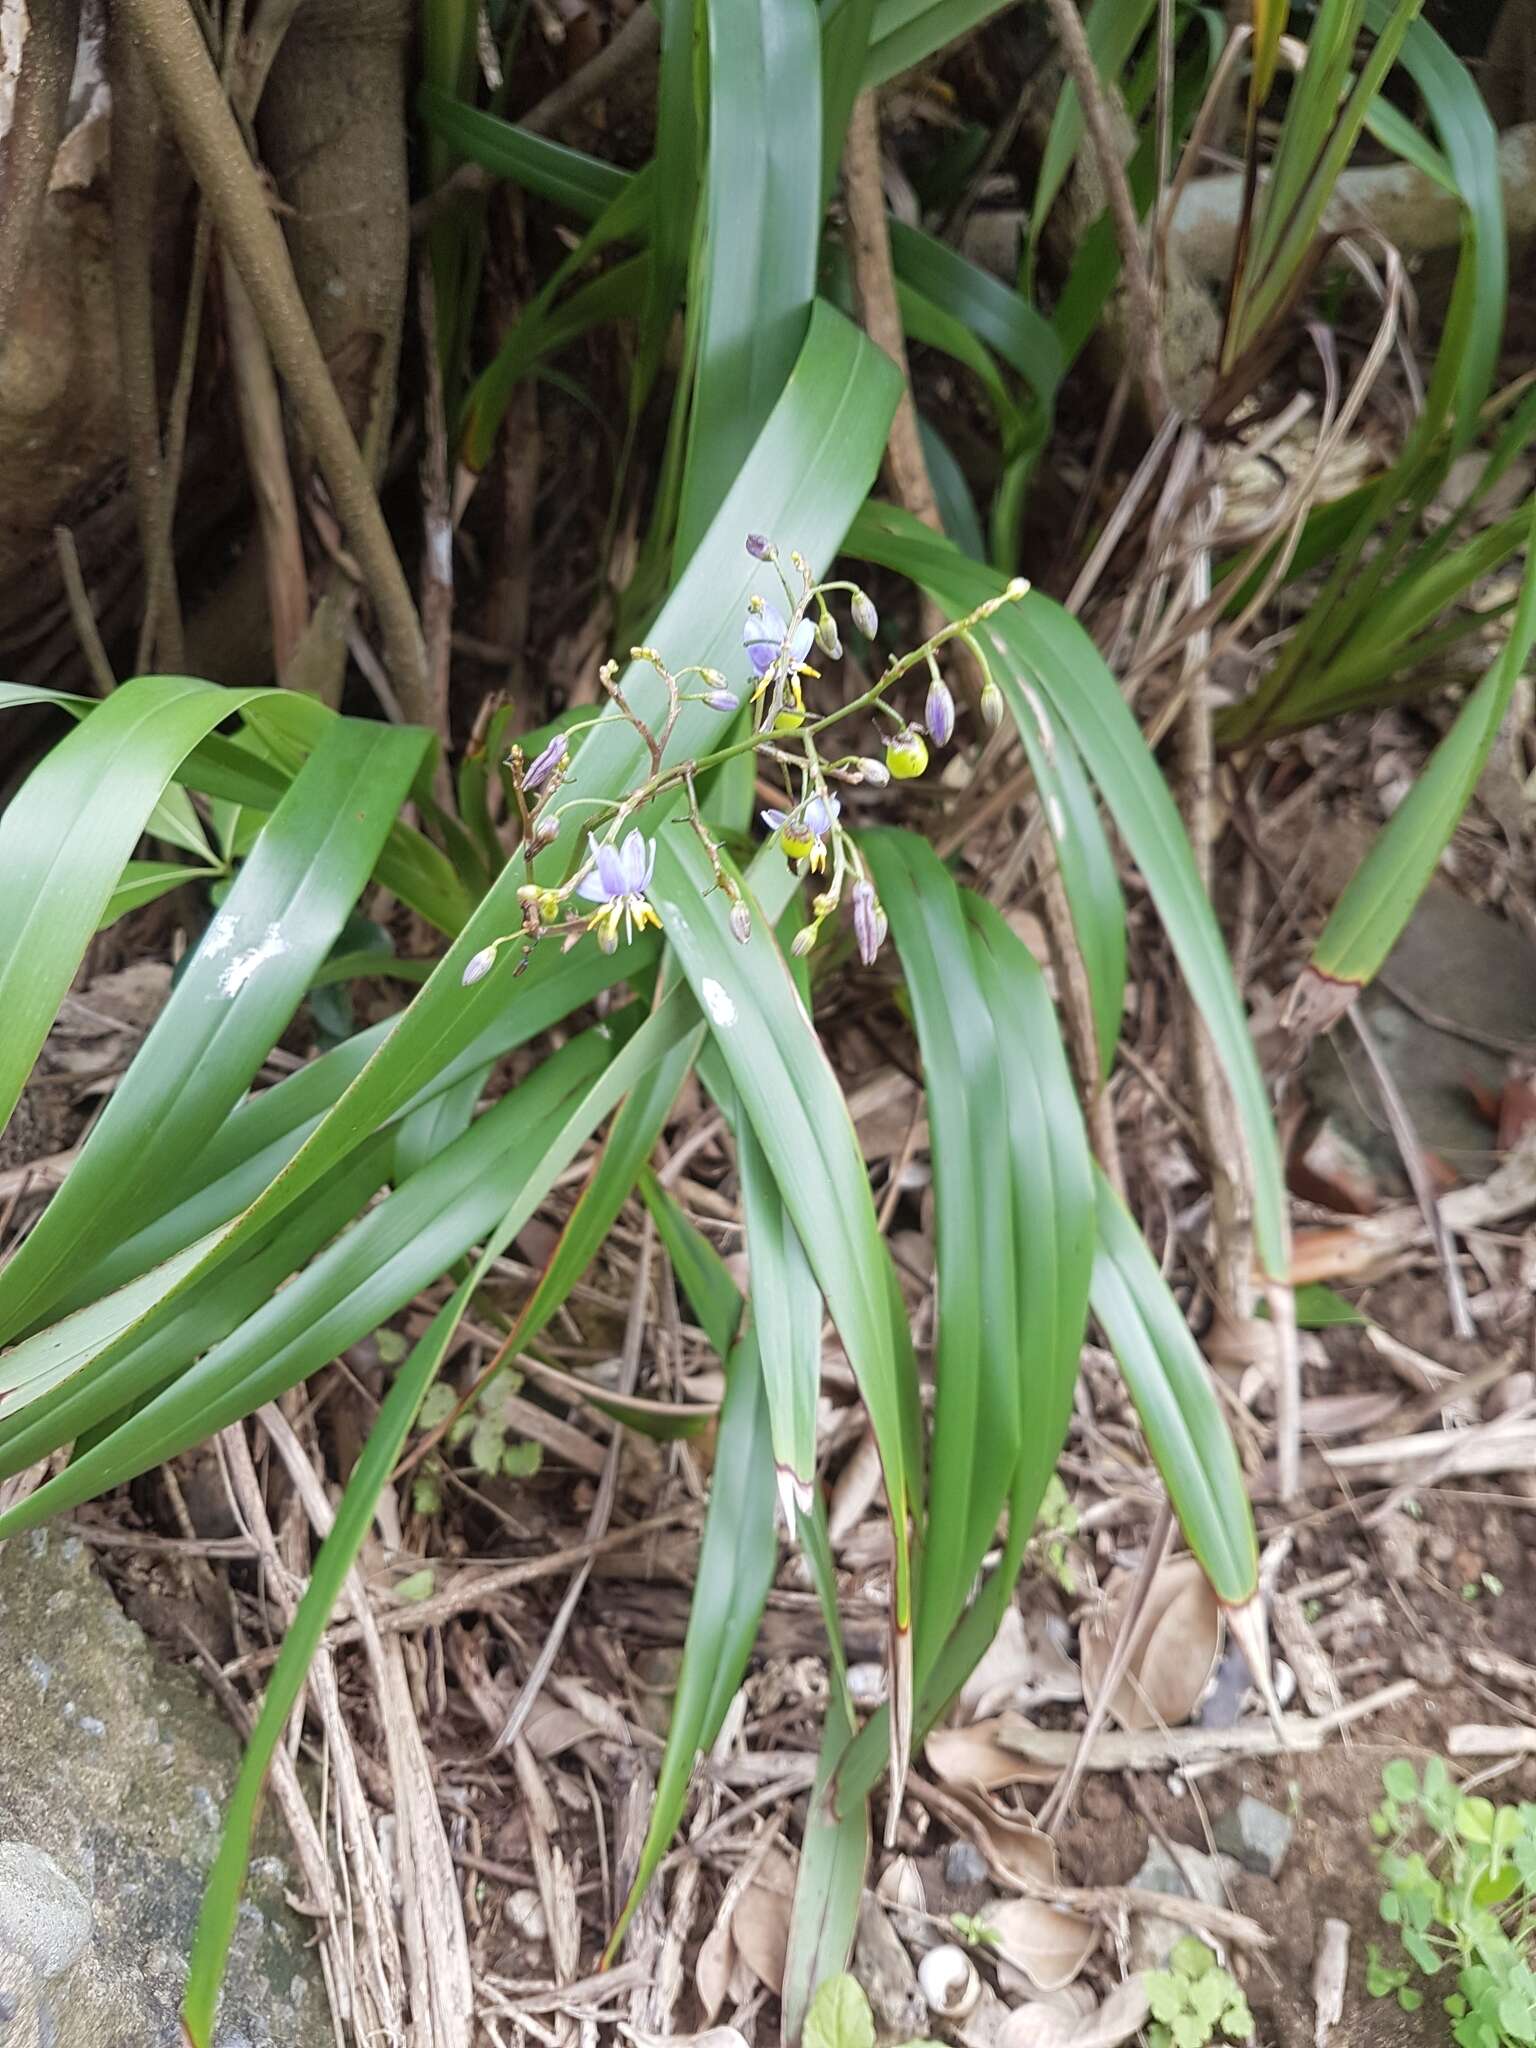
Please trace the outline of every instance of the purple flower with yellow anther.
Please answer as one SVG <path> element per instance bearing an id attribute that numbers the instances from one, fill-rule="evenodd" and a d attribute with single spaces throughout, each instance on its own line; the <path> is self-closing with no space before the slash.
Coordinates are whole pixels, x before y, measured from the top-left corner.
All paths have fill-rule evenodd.
<path id="1" fill-rule="evenodd" d="M 650 925 L 660 926 L 661 919 L 645 898 L 655 867 L 656 845 L 632 829 L 620 847 L 589 838 L 592 865 L 576 884 L 577 896 L 598 906 L 588 921 L 588 929 L 596 932 L 600 949 L 609 954 L 616 949 L 621 921 L 627 941 Z"/>
<path id="2" fill-rule="evenodd" d="M 813 872 L 826 866 L 827 844 L 840 814 L 840 803 L 836 797 L 816 795 L 810 798 L 791 813 L 771 808 L 761 812 L 763 822 L 778 835 L 785 855 L 793 861 L 805 861 Z"/>
<path id="3" fill-rule="evenodd" d="M 766 683 L 772 679 L 776 671 L 789 675 L 797 674 L 806 661 L 815 639 L 815 630 L 809 619 L 801 618 L 792 632 L 782 613 L 771 604 L 754 600 L 749 606 L 743 627 L 743 643 L 755 675 Z"/>

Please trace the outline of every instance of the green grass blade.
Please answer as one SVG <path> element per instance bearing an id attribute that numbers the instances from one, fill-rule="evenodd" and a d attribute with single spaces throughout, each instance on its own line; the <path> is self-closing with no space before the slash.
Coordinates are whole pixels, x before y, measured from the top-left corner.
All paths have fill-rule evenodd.
<path id="1" fill-rule="evenodd" d="M 197 866 L 152 860 L 132 860 L 127 863 L 97 926 L 98 931 L 106 930 L 131 911 L 156 901 L 187 881 L 203 881 L 219 878 L 223 870 L 217 867 Z"/>
<path id="2" fill-rule="evenodd" d="M 822 9 L 822 96 L 821 196 L 823 207 L 829 202 L 836 187 L 851 112 L 863 79 L 877 0 L 825 0 Z"/>
<path id="3" fill-rule="evenodd" d="M 611 1958 L 677 1830 L 698 1758 L 713 1743 L 748 1663 L 777 1567 L 774 1468 L 766 1389 L 755 1336 L 750 1329 L 737 1341 L 742 1299 L 722 1260 L 653 1176 L 646 1176 L 644 1195 L 695 1314 L 726 1362 L 726 1388 L 687 1630 L 652 1812 L 631 1890 L 607 1946 Z"/>
<path id="4" fill-rule="evenodd" d="M 836 1779 L 856 1729 L 844 1701 L 834 1691 L 828 1702 L 817 1769 L 808 1804 L 791 1916 L 782 1999 L 782 2034 L 786 2043 L 798 2043 L 817 1986 L 846 1969 L 854 1944 L 870 1853 L 871 1833 L 868 1798 L 849 1798 Z"/>
<path id="5" fill-rule="evenodd" d="M 234 1107 L 287 1025 L 354 908 L 426 744 L 426 734 L 336 719 L 271 817 L 156 1023 L 95 1124 L 73 1168 L 27 1239 L 0 1275 L 0 1339 L 30 1325 L 55 1301 L 83 1243 L 107 1249 L 134 1226 L 147 1196 L 197 1154 Z"/>
<path id="6" fill-rule="evenodd" d="M 924 456 L 945 535 L 967 556 L 982 563 L 988 559 L 987 546 L 969 484 L 953 452 L 938 430 L 925 415 L 919 414 L 918 424 Z"/>
<path id="7" fill-rule="evenodd" d="M 1029 682 L 1052 718 L 1074 741 L 1120 833 L 1137 861 L 1226 1073 L 1253 1165 L 1256 1246 L 1267 1272 L 1282 1276 L 1289 1268 L 1288 1214 L 1278 1147 L 1264 1082 L 1215 918 L 1166 783 L 1104 663 L 1086 633 L 1062 608 L 1038 592 L 1006 607 L 978 630 L 1000 684 L 1010 675 Z M 847 539 L 848 551 L 911 576 L 954 616 L 1001 590 L 1003 579 L 962 557 L 951 545 L 889 507 L 869 505 L 861 512 Z M 1080 932 L 1085 907 L 1073 901 Z"/>
<path id="8" fill-rule="evenodd" d="M 0 1049 L 0 1126 L 3 1131 L 68 987 L 151 814 L 180 762 L 213 727 L 259 693 L 226 691 L 184 678 L 144 677 L 122 685 L 55 747 L 23 785 L 0 818 L 0 870 L 7 884 L 0 910 L 0 1014 L 6 1022 Z"/>
<path id="9" fill-rule="evenodd" d="M 478 1277 L 478 1270 L 441 1308 L 396 1375 L 369 1433 L 337 1508 L 335 1520 L 315 1560 L 310 1580 L 284 1636 L 226 1813 L 219 1849 L 207 1882 L 193 1946 L 182 2015 L 192 2048 L 210 2048 L 228 1954 L 234 1936 L 268 1769 L 306 1683 L 307 1675 L 338 1598 L 365 1540 L 379 1498 L 404 1447 L 426 1393 L 438 1373 Z"/>
<path id="10" fill-rule="evenodd" d="M 1458 350 L 1455 368 L 1455 443 L 1465 447 L 1477 430 L 1480 409 L 1493 384 L 1503 334 L 1508 287 L 1508 250 L 1496 128 L 1471 71 L 1428 22 L 1420 18 L 1411 21 L 1401 47 L 1401 62 L 1420 91 L 1438 133 L 1454 182 L 1467 212 L 1470 244 L 1463 252 L 1473 280 L 1470 288 L 1475 311 L 1466 344 Z M 1379 35 L 1385 33 L 1394 10 L 1389 0 L 1367 0 L 1366 18 Z"/>
<path id="11" fill-rule="evenodd" d="M 907 1520 L 921 1502 L 915 1378 L 907 1327 L 892 1316 L 889 1252 L 879 1233 L 864 1165 L 840 1089 L 759 907 L 748 944 L 739 944 L 729 931 L 728 906 L 696 837 L 678 833 L 659 839 L 653 895 L 670 942 L 701 1006 L 839 1331 L 880 1448 L 895 1537 L 894 1619 L 903 1633 L 910 1624 L 912 1583 Z"/>
<path id="12" fill-rule="evenodd" d="M 876 87 L 901 72 L 909 69 L 1003 10 L 1009 0 L 877 0 L 863 79 L 865 88 Z"/>
<path id="13" fill-rule="evenodd" d="M 1380 968 L 1406 924 L 1471 797 L 1536 639 L 1536 503 L 1533 499 L 1525 566 L 1508 639 L 1488 674 L 1468 698 L 1406 798 L 1395 811 L 1333 909 L 1309 964 L 1309 973 L 1349 989 L 1364 986 Z"/>
<path id="14" fill-rule="evenodd" d="M 1054 330 L 1025 297 L 936 238 L 893 218 L 889 224 L 893 263 L 899 278 L 946 308 L 1027 382 L 1042 407 L 1052 406 L 1063 372 L 1062 350 Z"/>
<path id="15" fill-rule="evenodd" d="M 648 1168 L 640 1177 L 641 1193 L 654 1220 L 678 1281 L 687 1296 L 699 1324 L 722 1359 L 728 1359 L 737 1342 L 744 1308 L 740 1291 L 720 1255 Z"/>
<path id="16" fill-rule="evenodd" d="M 821 1371 L 822 1298 L 814 1273 L 749 1119 L 738 1116 L 734 1122 L 751 1277 L 752 1313 L 767 1392 L 776 1472 L 786 1528 L 794 1529 L 797 1513 L 808 1512 L 814 1494 L 817 1410 Z"/>
<path id="17" fill-rule="evenodd" d="M 431 132 L 451 145 L 459 155 L 590 222 L 633 184 L 633 175 L 585 153 L 531 133 L 491 113 L 474 108 L 438 86 L 426 82 L 418 88 L 416 109 Z"/>
<path id="18" fill-rule="evenodd" d="M 1098 1176 L 1099 1248 L 1094 1267 L 1091 1298 L 1093 1311 L 1115 1353 L 1153 1457 L 1187 1541 L 1220 1600 L 1238 1607 L 1253 1595 L 1257 1581 L 1257 1543 L 1241 1468 L 1207 1367 L 1141 1233 L 1108 1182 Z"/>
<path id="19" fill-rule="evenodd" d="M 753 7 L 706 0 L 709 90 L 709 138 L 694 290 L 698 295 L 698 349 L 677 535 L 677 560 L 688 560 L 721 504 L 791 372 L 804 339 L 815 283 L 820 236 L 820 42 L 815 0 L 763 0 Z"/>

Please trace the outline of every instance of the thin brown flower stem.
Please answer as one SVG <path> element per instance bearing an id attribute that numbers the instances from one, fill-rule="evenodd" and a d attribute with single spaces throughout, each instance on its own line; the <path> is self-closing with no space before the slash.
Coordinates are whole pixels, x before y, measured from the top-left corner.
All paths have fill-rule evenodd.
<path id="1" fill-rule="evenodd" d="M 1169 389 L 1163 359 L 1161 321 L 1129 182 L 1115 140 L 1106 89 L 1099 77 L 1076 0 L 1046 0 L 1067 69 L 1077 92 L 1082 116 L 1095 155 L 1122 264 L 1122 274 L 1131 310 L 1133 326 L 1131 356 L 1135 363 L 1149 421 L 1155 429 L 1170 411 Z"/>
<path id="2" fill-rule="evenodd" d="M 105 698 L 116 686 L 116 678 L 100 633 L 83 575 L 73 535 L 67 527 L 59 525 L 54 528 L 55 545 L 70 613 L 97 694 Z"/>
<path id="3" fill-rule="evenodd" d="M 117 12 L 139 51 L 256 312 L 274 359 L 310 441 L 378 614 L 394 686 L 407 717 L 430 726 L 433 708 L 427 683 L 425 646 L 416 610 L 365 463 L 307 317 L 287 249 L 196 23 L 182 0 L 122 0 Z"/>

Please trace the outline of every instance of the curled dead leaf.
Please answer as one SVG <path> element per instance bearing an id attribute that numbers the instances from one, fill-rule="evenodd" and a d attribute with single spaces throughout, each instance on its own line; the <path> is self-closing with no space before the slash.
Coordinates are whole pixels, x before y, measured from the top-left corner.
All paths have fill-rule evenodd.
<path id="1" fill-rule="evenodd" d="M 737 1901 L 730 1924 L 736 1951 L 755 1977 L 776 1997 L 782 1990 L 788 1944 L 791 1912 L 796 1875 L 794 1863 L 784 1851 L 770 1848 L 755 1876 Z"/>
<path id="2" fill-rule="evenodd" d="M 1005 1709 L 1023 1710 L 1048 1701 L 1075 1702 L 1082 1696 L 1082 1676 L 1052 1632 L 1051 1619 L 1042 1615 L 1029 1624 L 1017 1607 L 1010 1605 L 1004 1612 L 997 1634 L 961 1690 L 959 1701 L 962 1717 L 977 1721 Z"/>
<path id="3" fill-rule="evenodd" d="M 1077 2017 L 1049 2005 L 1034 2003 L 1024 2005 L 1007 2016 L 995 2038 L 995 2048 L 1118 2048 L 1141 2028 L 1151 2013 L 1143 1975 L 1138 1974 L 1125 1980 L 1089 2013 Z"/>
<path id="4" fill-rule="evenodd" d="M 961 1728 L 935 1729 L 927 1738 L 924 1751 L 926 1761 L 940 1783 L 956 1790 L 990 1791 L 1019 1782 L 1042 1784 L 1053 1782 L 1054 1774 L 1025 1759 L 1016 1750 L 1005 1747 L 1001 1737 L 1023 1718 L 1015 1714 L 1004 1714 Z"/>
<path id="5" fill-rule="evenodd" d="M 1158 1571 L 1135 1626 L 1123 1672 L 1108 1709 L 1114 1719 L 1126 1732 L 1143 1732 L 1160 1726 L 1177 1727 L 1189 1720 L 1220 1660 L 1224 1636 L 1222 1609 L 1200 1566 L 1191 1556 L 1166 1562 Z M 1081 1630 L 1081 1656 L 1085 1698 L 1091 1708 L 1105 1684 L 1124 1617 L 1132 1608 L 1137 1576 L 1118 1571 L 1107 1581 L 1105 1605 Z"/>
<path id="6" fill-rule="evenodd" d="M 1094 1923 L 1069 1910 L 1032 1898 L 1021 1897 L 994 1901 L 977 1916 L 996 1937 L 995 1954 L 999 1987 L 1007 1993 L 1056 1992 L 1072 1982 L 1079 1974 L 1097 1944 L 1098 1930 Z"/>
<path id="7" fill-rule="evenodd" d="M 959 1793 L 953 1818 L 987 1858 L 995 1873 L 1026 1886 L 1057 1882 L 1057 1860 L 1054 1842 L 1026 1818 L 1004 1813 L 980 1792 L 969 1790 Z"/>

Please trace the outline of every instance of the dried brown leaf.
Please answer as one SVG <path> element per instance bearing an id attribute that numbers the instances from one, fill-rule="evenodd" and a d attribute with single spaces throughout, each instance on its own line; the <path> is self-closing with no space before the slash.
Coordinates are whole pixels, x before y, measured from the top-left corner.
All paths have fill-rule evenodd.
<path id="1" fill-rule="evenodd" d="M 1021 1710 L 1047 1701 L 1076 1702 L 1082 1697 L 1081 1673 L 1050 1634 L 1045 1618 L 1040 1616 L 1031 1627 L 1017 1607 L 1010 1605 L 1005 1611 L 996 1636 L 962 1688 L 959 1699 L 962 1716 L 975 1722 L 1005 1709 Z"/>
<path id="2" fill-rule="evenodd" d="M 1110 1703 L 1110 1715 L 1127 1732 L 1143 1732 L 1160 1726 L 1175 1727 L 1189 1720 L 1219 1662 L 1225 1628 L 1220 1605 L 1197 1561 L 1186 1556 L 1165 1563 L 1157 1574 L 1133 1634 L 1123 1674 Z M 1132 1602 L 1136 1575 L 1117 1571 L 1107 1583 L 1105 1605 L 1082 1630 L 1081 1651 L 1085 1699 L 1093 1706 L 1110 1668 L 1122 1620 Z"/>
<path id="3" fill-rule="evenodd" d="M 768 1852 L 753 1879 L 736 1904 L 731 1921 L 731 1932 L 739 1955 L 758 1980 L 774 1995 L 781 1993 L 786 1960 L 795 1876 L 794 1864 L 784 1852 L 776 1848 Z"/>
<path id="4" fill-rule="evenodd" d="M 694 1972 L 695 1987 L 705 2023 L 713 2022 L 728 1993 L 733 1969 L 736 1961 L 736 1951 L 730 1920 L 717 1920 L 706 1936 L 700 1950 Z"/>
<path id="5" fill-rule="evenodd" d="M 1143 1975 L 1138 1974 L 1125 1980 L 1089 2013 L 1076 2017 L 1049 2005 L 1031 2003 L 1014 2010 L 1003 2023 L 996 2037 L 995 2048 L 1119 2048 L 1145 2023 L 1150 2011 Z"/>
<path id="6" fill-rule="evenodd" d="M 1057 1991 L 1074 1981 L 1097 1944 L 1098 1930 L 1094 1923 L 1073 1912 L 1032 1898 L 1012 1898 L 993 1902 L 978 1916 L 997 1937 L 996 1957 L 999 1987 L 1006 1992 Z"/>
<path id="7" fill-rule="evenodd" d="M 1049 1783 L 1053 1775 L 1025 1761 L 1016 1750 L 1005 1747 L 1001 1737 L 1023 1717 L 1005 1713 L 960 1729 L 938 1729 L 929 1735 L 925 1744 L 925 1759 L 939 1782 L 953 1789 L 987 1791 L 1016 1783 Z"/>

